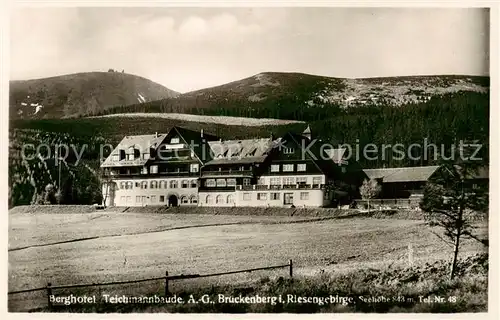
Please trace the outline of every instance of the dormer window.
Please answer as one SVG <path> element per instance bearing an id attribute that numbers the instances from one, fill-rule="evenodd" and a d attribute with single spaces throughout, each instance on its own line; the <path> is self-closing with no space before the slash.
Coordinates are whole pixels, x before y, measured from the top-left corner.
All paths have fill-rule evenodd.
<path id="1" fill-rule="evenodd" d="M 143 155 L 143 159 L 146 160 L 150 159 L 150 154 L 148 153 L 144 153 Z"/>
<path id="2" fill-rule="evenodd" d="M 134 147 L 132 145 L 127 151 L 127 160 L 134 160 L 139 157 L 140 153 L 140 151 Z"/>
<path id="3" fill-rule="evenodd" d="M 180 143 L 180 139 L 177 137 L 175 137 L 171 139 L 170 143 L 173 144 L 178 144 Z"/>
<path id="4" fill-rule="evenodd" d="M 254 156 L 256 151 L 257 151 L 257 148 L 253 148 L 252 150 L 247 153 L 247 156 Z"/>
<path id="5" fill-rule="evenodd" d="M 295 149 L 290 147 L 286 147 L 283 149 L 283 153 L 286 154 L 293 154 L 295 151 Z"/>

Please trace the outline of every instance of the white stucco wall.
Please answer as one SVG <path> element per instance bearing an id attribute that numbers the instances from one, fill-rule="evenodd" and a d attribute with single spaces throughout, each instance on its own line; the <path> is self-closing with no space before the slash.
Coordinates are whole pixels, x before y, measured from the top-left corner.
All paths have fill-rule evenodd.
<path id="1" fill-rule="evenodd" d="M 236 206 L 236 192 L 219 192 L 216 191 L 212 192 L 199 192 L 199 206 L 206 207 L 231 207 Z M 211 196 L 212 200 L 211 202 L 207 202 L 207 196 Z M 233 201 L 233 202 L 228 201 L 228 197 L 232 197 Z M 220 201 L 221 202 L 217 203 L 217 200 L 219 196 Z"/>
<path id="2" fill-rule="evenodd" d="M 250 191 L 240 190 L 236 191 L 236 206 L 273 207 L 291 206 L 291 204 L 284 204 L 285 194 L 293 194 L 293 205 L 296 207 L 319 207 L 323 206 L 325 202 L 324 198 L 324 190 L 318 189 L 288 189 L 286 190 L 248 190 Z M 279 200 L 271 200 L 271 193 L 279 193 Z M 266 200 L 259 200 L 257 194 L 262 193 L 266 194 Z M 301 199 L 301 193 L 307 193 L 307 199 Z M 245 194 L 249 195 L 249 200 L 245 200 Z"/>
<path id="3" fill-rule="evenodd" d="M 150 179 L 127 179 L 113 180 L 119 186 L 114 192 L 114 197 L 109 197 L 106 200 L 106 206 L 134 206 L 157 205 L 169 205 L 168 200 L 171 195 L 177 196 L 178 205 L 197 205 L 197 203 L 192 203 L 193 197 L 198 199 L 198 187 L 192 188 L 191 185 L 191 180 L 198 180 L 195 178 L 152 178 Z M 121 182 L 132 182 L 132 189 L 126 189 L 120 188 Z M 188 180 L 188 188 L 182 188 L 181 180 Z M 177 188 L 170 188 L 170 181 L 177 181 Z M 156 181 L 159 188 L 151 188 L 151 181 Z M 142 182 L 147 182 L 148 186 L 147 189 L 142 189 L 141 186 Z M 183 197 L 187 197 L 189 203 L 182 203 Z M 163 182 L 167 182 L 167 186 L 165 189 Z M 103 185 L 103 196 L 105 187 Z M 137 182 L 140 186 L 135 186 Z M 160 181 L 163 183 L 160 185 Z"/>

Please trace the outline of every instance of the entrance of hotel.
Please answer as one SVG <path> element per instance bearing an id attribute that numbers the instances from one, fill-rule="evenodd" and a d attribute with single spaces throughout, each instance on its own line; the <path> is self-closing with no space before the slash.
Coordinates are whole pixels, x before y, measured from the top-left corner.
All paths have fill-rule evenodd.
<path id="1" fill-rule="evenodd" d="M 178 206 L 178 200 L 177 196 L 173 195 L 171 195 L 168 199 L 168 205 L 171 206 Z"/>

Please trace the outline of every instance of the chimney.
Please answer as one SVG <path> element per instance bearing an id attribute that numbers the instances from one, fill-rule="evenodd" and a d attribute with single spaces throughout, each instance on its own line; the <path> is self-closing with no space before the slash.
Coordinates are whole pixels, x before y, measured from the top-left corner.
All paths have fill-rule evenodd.
<path id="1" fill-rule="evenodd" d="M 155 132 L 155 138 L 158 138 L 158 132 Z"/>

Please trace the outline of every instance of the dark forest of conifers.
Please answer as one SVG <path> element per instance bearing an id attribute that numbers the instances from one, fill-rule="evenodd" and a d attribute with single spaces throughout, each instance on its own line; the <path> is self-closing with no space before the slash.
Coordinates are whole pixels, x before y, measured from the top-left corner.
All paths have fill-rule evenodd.
<path id="1" fill-rule="evenodd" d="M 433 97 L 426 102 L 394 106 L 383 105 L 383 103 L 345 108 L 332 104 L 326 104 L 307 107 L 302 103 L 304 97 L 297 97 L 292 101 L 286 101 L 277 97 L 251 104 L 247 101 L 222 99 L 216 103 L 212 101 L 210 105 L 180 108 L 175 100 L 166 100 L 109 109 L 102 114 L 137 112 L 178 112 L 182 110 L 188 113 L 202 115 L 216 115 L 246 117 L 288 119 L 304 121 L 311 125 L 314 136 L 334 145 L 348 143 L 354 149 L 358 145 L 361 151 L 366 144 L 373 143 L 381 148 L 382 144 L 390 145 L 401 144 L 405 146 L 404 150 L 413 143 L 423 145 L 426 138 L 428 144 L 438 145 L 437 151 L 447 153 L 452 144 L 458 145 L 460 141 L 483 143 L 482 153 L 485 158 L 488 154 L 489 132 L 489 94 L 473 92 L 457 92 Z M 366 168 L 412 166 L 435 164 L 432 148 L 427 151 L 429 160 L 411 160 L 407 157 L 401 161 L 393 159 L 389 150 L 384 157 L 380 156 L 377 160 L 359 159 L 360 164 Z M 414 147 L 411 152 L 416 159 L 421 151 L 418 147 Z M 231 130 L 224 130 L 227 138 L 232 138 Z M 254 132 L 250 129 L 247 136 L 255 136 Z M 215 128 L 211 132 L 219 133 Z M 271 127 L 269 131 L 277 131 Z"/>

